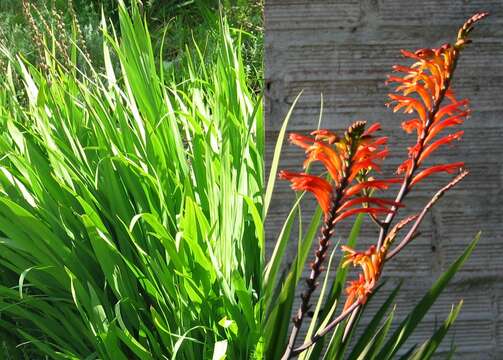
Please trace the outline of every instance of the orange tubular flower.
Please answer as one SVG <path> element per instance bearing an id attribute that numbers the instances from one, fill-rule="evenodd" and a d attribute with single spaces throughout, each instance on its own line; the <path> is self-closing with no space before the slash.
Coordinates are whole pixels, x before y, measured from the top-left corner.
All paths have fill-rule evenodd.
<path id="1" fill-rule="evenodd" d="M 327 214 L 330 208 L 331 197 L 332 191 L 332 186 L 325 180 L 319 177 L 303 173 L 297 173 L 286 171 L 281 171 L 279 175 L 281 179 L 285 179 L 291 181 L 291 189 L 298 191 L 308 191 L 312 193 L 316 198 L 320 206 L 325 214 Z"/>
<path id="2" fill-rule="evenodd" d="M 311 147 L 307 151 L 307 157 L 304 163 L 305 168 L 309 166 L 312 162 L 319 161 L 323 164 L 329 173 L 331 177 L 335 183 L 340 183 L 342 179 L 343 160 L 339 152 L 331 146 L 319 141 L 315 141 Z"/>
<path id="3" fill-rule="evenodd" d="M 359 274 L 358 280 L 349 281 L 349 283 L 345 290 L 347 296 L 345 304 L 343 310 L 343 312 L 347 310 L 355 301 L 359 301 L 362 305 L 366 302 L 367 298 L 371 291 L 368 287 L 367 283 L 363 275 Z"/>
<path id="4" fill-rule="evenodd" d="M 453 163 L 449 164 L 433 166 L 426 169 L 420 172 L 415 176 L 414 177 L 411 182 L 411 186 L 412 186 L 421 180 L 425 178 L 434 173 L 442 172 L 453 173 L 457 172 L 459 169 L 463 168 L 464 164 L 463 162 L 456 162 L 458 163 Z"/>
<path id="5" fill-rule="evenodd" d="M 389 184 L 402 182 L 402 179 L 396 178 L 395 179 L 379 180 L 371 180 L 363 181 L 346 189 L 344 193 L 343 199 L 349 198 L 352 196 L 357 194 L 366 189 L 370 190 L 374 189 L 381 190 L 385 190 L 389 188 Z"/>
<path id="6" fill-rule="evenodd" d="M 376 245 L 372 245 L 364 252 L 358 252 L 347 246 L 342 246 L 342 250 L 347 253 L 344 258 L 343 267 L 347 267 L 350 263 L 354 266 L 361 266 L 363 274 L 359 274 L 359 279 L 350 282 L 346 289 L 347 297 L 344 307 L 344 311 L 357 300 L 362 304 L 364 304 L 368 296 L 372 291 L 380 277 L 382 267 L 385 256 L 384 252 L 381 250 L 378 251 Z"/>

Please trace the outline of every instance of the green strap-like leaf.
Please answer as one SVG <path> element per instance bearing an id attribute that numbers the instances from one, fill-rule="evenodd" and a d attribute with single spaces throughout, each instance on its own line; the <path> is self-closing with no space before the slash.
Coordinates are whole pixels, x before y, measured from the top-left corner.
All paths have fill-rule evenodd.
<path id="1" fill-rule="evenodd" d="M 382 343 L 385 339 L 388 333 L 392 323 L 394 317 L 395 307 L 388 315 L 383 325 L 381 326 L 359 354 L 357 360 L 366 360 L 375 359 L 376 349 L 379 349 Z"/>
<path id="2" fill-rule="evenodd" d="M 387 298 L 383 304 L 379 309 L 370 322 L 365 328 L 364 331 L 359 338 L 348 358 L 348 360 L 354 360 L 361 357 L 361 354 L 374 335 L 386 313 L 389 309 L 393 303 L 401 287 L 402 283 L 400 282 L 391 293 Z M 364 308 L 362 312 L 365 310 Z"/>
<path id="3" fill-rule="evenodd" d="M 480 239 L 480 231 L 469 245 L 464 252 L 440 277 L 421 300 L 393 334 L 376 358 L 386 360 L 392 358 L 413 332 L 417 326 L 449 282 L 471 254 Z"/>
<path id="4" fill-rule="evenodd" d="M 463 300 L 461 300 L 457 306 L 453 307 L 449 315 L 442 326 L 435 332 L 433 336 L 422 345 L 414 354 L 410 359 L 413 360 L 427 360 L 432 357 L 445 336 L 454 323 L 460 311 L 463 304 Z"/>
<path id="5" fill-rule="evenodd" d="M 297 95 L 284 120 L 278 136 L 274 152 L 270 170 L 264 199 L 263 218 L 266 218 L 272 195 L 275 185 L 276 177 L 282 148 L 287 126 L 292 114 L 294 108 L 296 104 L 302 93 L 302 92 Z"/>

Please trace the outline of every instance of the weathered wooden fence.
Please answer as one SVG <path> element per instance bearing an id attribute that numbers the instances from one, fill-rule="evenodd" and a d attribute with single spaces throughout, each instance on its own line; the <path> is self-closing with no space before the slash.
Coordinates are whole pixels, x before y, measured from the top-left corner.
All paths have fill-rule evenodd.
<path id="1" fill-rule="evenodd" d="M 434 155 L 438 162 L 465 160 L 472 174 L 436 206 L 421 229 L 422 235 L 385 268 L 388 283 L 405 280 L 401 296 L 398 301 L 398 318 L 410 310 L 434 280 L 460 253 L 478 231 L 483 230 L 482 240 L 471 258 L 428 315 L 413 340 L 421 343 L 447 315 L 452 304 L 464 299 L 463 308 L 452 335 L 458 347 L 456 359 L 503 359 L 503 57 L 503 0 L 474 1 L 458 0 L 442 1 L 358 0 L 268 0 L 265 11 L 266 99 L 268 159 L 270 160 L 278 129 L 295 96 L 305 90 L 291 120 L 290 130 L 306 132 L 317 126 L 321 93 L 324 99 L 323 127 L 340 129 L 358 118 L 382 122 L 385 131 L 393 140 L 390 145 L 392 156 L 387 160 L 389 173 L 398 165 L 412 139 L 404 134 L 399 125 L 404 118 L 383 107 L 388 89 L 384 84 L 385 74 L 389 73 L 392 65 L 400 61 L 399 50 L 436 46 L 453 39 L 460 24 L 475 11 L 486 10 L 493 14 L 473 31 L 474 43 L 463 53 L 453 85 L 460 97 L 470 97 L 474 114 L 463 126 L 465 133 L 464 140 L 454 148 Z M 266 230 L 270 249 L 292 203 L 293 195 L 286 183 L 280 183 L 274 195 Z M 449 178 L 437 175 L 434 181 L 423 182 L 409 199 L 408 208 L 417 210 Z M 303 154 L 292 146 L 286 144 L 280 167 L 292 170 L 299 169 Z M 370 227 L 363 234 L 364 244 L 373 238 L 375 228 Z M 313 211 L 315 201 L 307 201 L 303 210 L 307 214 Z M 442 349 L 449 350 L 451 338 L 446 338 Z M 347 234 L 347 227 L 338 232 L 340 240 Z M 290 251 L 294 251 L 296 242 L 293 238 Z"/>

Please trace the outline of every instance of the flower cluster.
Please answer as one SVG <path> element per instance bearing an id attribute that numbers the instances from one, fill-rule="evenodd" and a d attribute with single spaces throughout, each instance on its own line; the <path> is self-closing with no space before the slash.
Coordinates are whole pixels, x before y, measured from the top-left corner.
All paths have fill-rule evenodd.
<path id="1" fill-rule="evenodd" d="M 279 174 L 281 178 L 291 181 L 291 188 L 297 191 L 307 191 L 313 193 L 325 215 L 325 220 L 323 225 L 314 259 L 311 263 L 311 272 L 306 282 L 308 287 L 301 295 L 302 302 L 294 321 L 296 328 L 300 327 L 305 313 L 308 311 L 310 298 L 316 287 L 317 279 L 323 270 L 321 265 L 324 261 L 335 224 L 347 217 L 359 213 L 367 213 L 375 218 L 379 214 L 393 212 L 400 204 L 390 200 L 374 197 L 370 195 L 376 189 L 382 190 L 388 188 L 390 183 L 401 181 L 400 179 L 378 180 L 368 177 L 371 170 L 380 171 L 378 162 L 387 156 L 388 152 L 386 146 L 387 138 L 374 136 L 381 126 L 376 124 L 366 128 L 366 122 L 360 121 L 350 126 L 342 136 L 327 130 L 319 130 L 312 132 L 310 137 L 297 134 L 290 135 L 290 141 L 304 149 L 306 153 L 304 168 L 308 168 L 313 162 L 320 162 L 329 174 L 326 178 L 312 174 L 283 171 Z"/>
<path id="2" fill-rule="evenodd" d="M 402 122 L 402 128 L 408 133 L 415 132 L 417 136 L 415 144 L 408 149 L 408 157 L 398 168 L 397 173 L 404 175 L 403 190 L 395 201 L 401 201 L 407 192 L 420 181 L 435 173 L 442 172 L 453 173 L 464 167 L 464 162 L 458 162 L 431 166 L 417 172 L 427 157 L 439 148 L 461 138 L 464 132 L 462 130 L 449 133 L 437 138 L 440 133 L 462 123 L 470 113 L 467 99 L 457 100 L 450 85 L 460 50 L 468 41 L 467 36 L 475 22 L 485 17 L 487 13 L 481 13 L 475 15 L 465 23 L 458 34 L 458 38 L 455 45 L 445 44 L 438 48 L 430 49 L 422 49 L 412 52 L 405 50 L 401 51 L 404 57 L 415 61 L 411 66 L 395 65 L 393 71 L 405 74 L 401 77 L 389 75 L 386 83 L 398 83 L 394 93 L 388 95 L 392 101 L 387 105 L 393 105 L 393 112 L 403 109 L 403 113 L 416 115 L 411 119 Z M 345 266 L 350 263 L 361 266 L 363 273 L 356 280 L 350 281 L 346 289 L 347 299 L 344 309 L 347 309 L 356 299 L 363 305 L 379 278 L 387 251 L 397 233 L 391 232 L 384 242 L 377 246 L 371 245 L 369 249 L 363 252 L 357 252 L 350 248 L 343 246 L 346 256 Z M 442 106 L 442 102 L 446 97 L 450 103 Z M 384 226 L 388 225 L 392 219 L 392 214 Z"/>
<path id="3" fill-rule="evenodd" d="M 344 136 L 340 137 L 335 133 L 327 130 L 318 130 L 311 133 L 312 137 L 295 134 L 290 134 L 290 141 L 305 150 L 306 156 L 303 168 L 307 168 L 315 161 L 321 162 L 329 175 L 328 179 L 315 175 L 285 171 L 280 172 L 280 178 L 291 181 L 291 188 L 297 191 L 309 191 L 315 196 L 326 217 L 333 216 L 331 222 L 335 223 L 351 215 L 364 212 L 373 214 L 388 213 L 395 202 L 370 196 L 367 194 L 373 189 L 386 189 L 390 183 L 400 181 L 396 179 L 384 180 L 377 180 L 367 177 L 371 170 L 381 171 L 378 161 L 383 159 L 389 154 L 386 147 L 387 137 L 375 137 L 374 135 L 380 128 L 380 124 L 374 124 L 365 130 L 366 123 L 361 121 L 353 124 L 346 132 Z M 364 204 L 363 208 L 358 206 Z"/>
<path id="4" fill-rule="evenodd" d="M 422 49 L 413 53 L 408 51 L 402 50 L 403 55 L 416 61 L 409 67 L 400 65 L 393 66 L 394 71 L 405 73 L 404 77 L 388 76 L 388 83 L 399 83 L 395 90 L 396 94 L 389 94 L 391 101 L 389 105 L 394 104 L 393 111 L 403 109 L 404 113 L 417 115 L 413 118 L 402 122 L 402 128 L 408 133 L 417 132 L 417 142 L 409 148 L 409 157 L 398 167 L 398 173 L 409 175 L 424 162 L 427 157 L 443 145 L 450 143 L 461 138 L 464 132 L 462 130 L 451 133 L 436 140 L 436 136 L 444 130 L 463 123 L 465 118 L 470 114 L 467 99 L 458 101 L 449 87 L 455 64 L 457 50 L 448 43 L 436 49 Z M 438 172 L 453 172 L 464 166 L 461 162 L 428 167 L 416 175 L 411 181 L 411 186 L 432 174 Z M 441 107 L 440 104 L 444 97 L 448 98 L 450 103 Z"/>
<path id="5" fill-rule="evenodd" d="M 362 304 L 364 304 L 368 296 L 372 291 L 380 275 L 385 254 L 380 248 L 379 251 L 375 245 L 371 245 L 365 252 L 358 252 L 347 246 L 342 246 L 342 250 L 346 253 L 343 264 L 343 268 L 350 264 L 361 267 L 362 271 L 357 280 L 350 281 L 346 289 L 347 296 L 344 311 L 357 300 Z"/>

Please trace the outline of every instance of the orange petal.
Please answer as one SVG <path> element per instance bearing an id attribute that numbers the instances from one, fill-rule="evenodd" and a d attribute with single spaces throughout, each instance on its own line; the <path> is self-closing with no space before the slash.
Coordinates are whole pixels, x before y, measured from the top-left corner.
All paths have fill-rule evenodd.
<path id="1" fill-rule="evenodd" d="M 352 182 L 354 180 L 361 170 L 373 170 L 381 173 L 381 169 L 379 165 L 372 161 L 372 159 L 366 159 L 368 160 L 360 161 L 352 166 L 350 175 L 348 178 L 348 182 Z"/>
<path id="2" fill-rule="evenodd" d="M 437 99 L 440 92 L 440 87 L 439 89 L 438 85 L 435 80 L 430 76 L 424 73 L 421 73 L 416 76 L 416 81 L 422 81 L 424 84 L 426 89 L 428 89 L 435 99 Z"/>
<path id="3" fill-rule="evenodd" d="M 422 60 L 422 58 L 416 54 L 411 52 L 407 50 L 402 50 L 404 49 L 400 50 L 400 51 L 404 57 L 407 57 L 416 60 Z"/>
<path id="4" fill-rule="evenodd" d="M 439 147 L 445 144 L 451 143 L 452 141 L 460 139 L 464 133 L 465 132 L 461 130 L 453 134 L 450 134 L 434 142 L 425 148 L 421 154 L 421 155 L 418 160 L 418 163 L 422 163 L 429 155 Z"/>
<path id="5" fill-rule="evenodd" d="M 371 139 L 365 139 L 361 141 L 357 151 L 354 156 L 353 158 L 357 161 L 371 155 L 376 152 L 379 146 L 387 144 L 388 140 L 388 138 L 386 137 L 382 137 L 375 140 Z"/>
<path id="6" fill-rule="evenodd" d="M 295 133 L 290 133 L 289 138 L 290 142 L 300 147 L 305 149 L 309 149 L 314 142 L 315 140 L 309 137 Z"/>
<path id="7" fill-rule="evenodd" d="M 362 137 L 365 137 L 370 135 L 379 130 L 381 130 L 381 126 L 380 123 L 375 123 L 368 127 L 367 129 L 362 135 Z"/>
<path id="8" fill-rule="evenodd" d="M 469 110 L 463 112 L 445 119 L 441 121 L 436 123 L 431 127 L 427 137 L 425 139 L 425 144 L 430 142 L 435 136 L 445 128 L 461 124 L 464 122 L 464 118 L 470 114 Z"/>
<path id="9" fill-rule="evenodd" d="M 395 65 L 392 67 L 393 71 L 398 72 L 417 75 L 418 73 L 419 72 L 415 69 L 410 67 L 399 65 Z"/>
<path id="10" fill-rule="evenodd" d="M 427 109 L 430 109 L 432 104 L 431 99 L 431 95 L 422 85 L 418 84 L 417 83 L 414 87 L 414 91 L 418 93 Z"/>
<path id="11" fill-rule="evenodd" d="M 341 245 L 341 250 L 350 254 L 354 254 L 357 252 L 354 249 L 346 245 Z"/>
<path id="12" fill-rule="evenodd" d="M 454 94 L 453 90 L 450 87 L 445 93 L 446 98 L 448 98 L 451 102 L 452 103 L 456 103 L 457 101 Z"/>
<path id="13" fill-rule="evenodd" d="M 325 214 L 329 213 L 332 193 L 332 185 L 325 180 L 317 176 L 301 173 L 297 173 L 286 171 L 281 171 L 279 174 L 279 178 L 291 181 L 291 189 L 298 191 L 309 191 L 315 196 L 320 206 Z"/>
<path id="14" fill-rule="evenodd" d="M 343 163 L 339 154 L 335 151 L 333 147 L 321 142 L 316 141 L 308 150 L 308 154 L 305 165 L 310 163 L 314 161 L 320 161 L 325 167 L 331 176 L 334 181 L 339 182 L 343 168 Z"/>
<path id="15" fill-rule="evenodd" d="M 374 214 L 385 213 L 389 213 L 393 212 L 393 210 L 379 207 L 380 208 L 373 208 L 369 207 L 367 208 L 360 208 L 347 210 L 336 217 L 333 222 L 334 224 L 341 221 L 342 220 L 353 215 L 361 213 L 370 213 Z"/>
<path id="16" fill-rule="evenodd" d="M 436 84 L 436 89 L 442 89 L 444 84 L 446 75 L 444 74 L 443 67 L 438 64 L 434 62 L 427 62 L 425 63 L 425 67 L 429 70 L 431 74 L 431 78 L 433 79 Z M 439 93 L 435 93 L 435 98 L 439 97 Z"/>
<path id="17" fill-rule="evenodd" d="M 418 135 L 422 132 L 423 128 L 423 123 L 417 118 L 415 118 L 402 122 L 401 126 L 404 131 L 408 133 L 410 133 L 415 130 L 416 130 Z"/>
<path id="18" fill-rule="evenodd" d="M 456 113 L 456 112 L 460 112 L 460 113 L 466 110 L 466 109 L 461 110 L 460 108 L 464 106 L 468 105 L 469 102 L 468 99 L 463 99 L 463 100 L 444 106 L 436 113 L 434 123 L 435 123 L 441 120 L 446 115 L 452 115 Z"/>
<path id="19" fill-rule="evenodd" d="M 455 162 L 457 163 L 452 163 L 450 164 L 433 166 L 422 171 L 415 176 L 411 182 L 411 186 L 415 185 L 418 182 L 434 173 L 441 172 L 454 173 L 458 171 L 460 169 L 464 167 L 464 163 L 462 162 Z"/>
<path id="20" fill-rule="evenodd" d="M 413 160 L 409 158 L 410 159 L 407 159 L 403 162 L 400 165 L 397 170 L 397 174 L 401 174 L 403 173 L 407 174 L 409 173 L 411 169 L 413 164 Z"/>
<path id="21" fill-rule="evenodd" d="M 359 183 L 347 189 L 344 193 L 344 198 L 348 198 L 359 193 L 365 189 L 373 189 L 384 190 L 388 188 L 389 184 L 396 183 L 400 183 L 404 180 L 397 178 L 396 179 L 380 180 L 370 180 Z"/>
<path id="22" fill-rule="evenodd" d="M 397 102 L 397 105 L 393 109 L 394 113 L 403 107 L 406 107 L 404 113 L 410 113 L 413 109 L 418 114 L 422 122 L 426 123 L 426 110 L 421 102 L 414 98 L 396 94 L 390 94 L 388 95 L 392 100 Z"/>
<path id="23" fill-rule="evenodd" d="M 392 75 L 387 75 L 387 78 L 385 82 L 386 85 L 391 84 L 389 83 L 409 84 L 413 81 L 410 79 Z M 403 72 L 409 72 L 409 69 L 412 70 L 412 69 L 408 68 L 404 68 L 407 69 Z"/>
<path id="24" fill-rule="evenodd" d="M 435 55 L 434 49 L 424 48 L 415 50 L 414 55 L 417 57 L 424 60 L 425 59 L 430 59 L 434 57 Z M 403 54 L 403 51 L 402 52 Z"/>
<path id="25" fill-rule="evenodd" d="M 315 139 L 320 141 L 324 141 L 328 143 L 328 144 L 332 144 L 336 142 L 339 138 L 335 132 L 330 131 L 326 129 L 319 129 L 321 130 L 316 130 L 312 132 L 311 131 L 311 135 L 315 136 Z"/>
<path id="26" fill-rule="evenodd" d="M 358 174 L 360 170 L 366 169 L 375 171 L 380 172 L 380 166 L 374 162 L 374 160 L 383 159 L 388 156 L 389 152 L 387 148 L 383 150 L 378 152 L 373 152 L 369 154 L 371 155 L 366 156 L 361 159 L 354 159 L 354 163 L 351 167 L 351 173 L 347 181 L 352 181 Z"/>
<path id="27" fill-rule="evenodd" d="M 366 203 L 379 205 L 380 207 L 391 206 L 399 207 L 403 207 L 403 204 L 395 202 L 395 201 L 387 199 L 384 199 L 372 197 L 359 197 L 354 199 L 346 201 L 339 207 L 339 211 L 341 211 L 349 208 L 353 206 Z"/>

